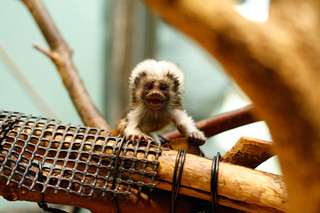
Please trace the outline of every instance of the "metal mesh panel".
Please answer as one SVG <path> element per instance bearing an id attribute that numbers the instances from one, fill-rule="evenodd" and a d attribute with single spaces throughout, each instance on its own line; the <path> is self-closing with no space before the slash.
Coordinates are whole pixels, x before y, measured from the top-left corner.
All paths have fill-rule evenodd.
<path id="1" fill-rule="evenodd" d="M 138 141 L 134 144 L 130 141 L 123 141 L 124 139 L 120 137 L 112 137 L 109 135 L 102 135 L 102 130 L 96 128 L 66 125 L 62 125 L 61 122 L 52 119 L 27 115 L 20 113 L 0 110 L 0 177 L 6 178 L 7 184 L 16 183 L 19 187 L 34 191 L 41 189 L 44 194 L 48 189 L 53 189 L 55 193 L 62 191 L 82 196 L 88 196 L 97 195 L 101 196 L 114 195 L 129 195 L 131 187 L 137 188 L 140 192 L 143 187 L 151 189 L 155 187 L 154 180 L 157 175 L 158 158 L 161 153 L 160 146 L 150 142 L 146 142 L 142 143 Z"/>

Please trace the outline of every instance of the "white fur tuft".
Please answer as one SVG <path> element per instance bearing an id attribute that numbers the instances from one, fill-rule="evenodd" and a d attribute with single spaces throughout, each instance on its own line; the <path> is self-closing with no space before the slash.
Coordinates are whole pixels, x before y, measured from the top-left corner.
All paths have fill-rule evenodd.
<path id="1" fill-rule="evenodd" d="M 145 71 L 148 77 L 148 78 L 163 79 L 168 73 L 172 75 L 174 78 L 178 79 L 180 87 L 179 89 L 182 90 L 184 85 L 184 74 L 177 64 L 167 61 L 158 61 L 150 59 L 148 59 L 143 61 L 136 65 L 131 74 L 129 81 L 130 85 L 133 85 L 135 79 L 140 73 Z"/>

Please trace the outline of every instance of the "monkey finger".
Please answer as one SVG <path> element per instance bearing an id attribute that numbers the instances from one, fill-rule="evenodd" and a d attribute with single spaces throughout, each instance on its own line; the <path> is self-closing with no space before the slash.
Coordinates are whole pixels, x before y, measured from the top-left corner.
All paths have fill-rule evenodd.
<path id="1" fill-rule="evenodd" d="M 134 144 L 134 146 L 138 143 L 144 143 L 148 141 L 149 140 L 153 140 L 152 138 L 142 133 L 138 133 L 140 134 L 131 134 L 127 136 L 126 135 L 126 140 L 131 140 L 133 146 Z"/>
<path id="2" fill-rule="evenodd" d="M 195 141 L 195 137 L 194 133 L 191 133 L 188 137 L 188 141 L 191 143 L 195 144 L 196 146 Z"/>
<path id="3" fill-rule="evenodd" d="M 144 142 L 154 141 L 155 140 L 151 137 L 145 134 L 142 134 L 141 137 L 141 141 Z"/>
<path id="4" fill-rule="evenodd" d="M 203 145 L 204 141 L 202 139 L 201 134 L 197 133 L 195 135 L 196 142 L 198 146 Z"/>
<path id="5" fill-rule="evenodd" d="M 195 145 L 200 146 L 204 144 L 206 140 L 206 139 L 202 133 L 200 132 L 194 132 L 190 134 L 188 138 L 189 141 Z"/>
<path id="6" fill-rule="evenodd" d="M 141 133 L 139 133 L 138 136 L 138 141 L 143 144 L 144 143 L 146 142 L 145 135 Z"/>
<path id="7" fill-rule="evenodd" d="M 198 142 L 198 146 L 204 145 L 203 144 L 207 141 L 201 138 L 199 138 L 197 144 Z"/>
<path id="8" fill-rule="evenodd" d="M 147 135 L 144 135 L 146 141 L 153 141 L 155 140 L 151 137 Z"/>
<path id="9" fill-rule="evenodd" d="M 137 134 L 133 135 L 133 136 L 135 143 L 143 143 L 143 137 L 141 133 Z"/>
<path id="10" fill-rule="evenodd" d="M 127 141 L 131 140 L 132 135 L 130 134 L 131 135 L 126 135 L 125 138 Z"/>
<path id="11" fill-rule="evenodd" d="M 199 132 L 198 135 L 199 146 L 203 145 L 206 141 L 207 139 L 204 134 L 203 132 Z"/>
<path id="12" fill-rule="evenodd" d="M 206 141 L 206 139 L 201 137 L 198 137 L 196 141 L 198 142 L 196 142 L 198 146 L 199 146 L 203 145 Z"/>
<path id="13" fill-rule="evenodd" d="M 128 135 L 127 134 L 126 139 L 127 141 L 131 141 L 132 145 L 135 146 L 137 142 L 136 141 L 137 138 L 136 135 L 132 134 Z"/>
<path id="14" fill-rule="evenodd" d="M 200 138 L 196 138 L 195 137 L 194 142 L 197 146 L 199 146 L 203 145 L 203 143 Z"/>

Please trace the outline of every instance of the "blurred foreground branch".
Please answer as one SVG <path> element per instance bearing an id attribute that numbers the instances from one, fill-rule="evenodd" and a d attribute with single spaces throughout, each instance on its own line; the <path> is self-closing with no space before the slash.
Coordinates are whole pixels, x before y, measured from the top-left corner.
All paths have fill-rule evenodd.
<path id="1" fill-rule="evenodd" d="M 144 0 L 145 3 L 167 21 L 197 41 L 213 56 L 218 59 L 227 72 L 239 85 L 250 98 L 255 106 L 255 111 L 260 118 L 266 121 L 275 143 L 275 149 L 278 155 L 288 190 L 290 207 L 291 212 L 320 212 L 320 121 L 320 89 L 319 85 L 320 55 L 320 6 L 319 1 L 315 0 L 287 2 L 282 0 L 270 2 L 269 20 L 265 23 L 257 23 L 247 20 L 235 11 L 233 1 L 223 1 L 215 0 L 207 1 L 175 0 L 171 1 L 155 0 Z"/>

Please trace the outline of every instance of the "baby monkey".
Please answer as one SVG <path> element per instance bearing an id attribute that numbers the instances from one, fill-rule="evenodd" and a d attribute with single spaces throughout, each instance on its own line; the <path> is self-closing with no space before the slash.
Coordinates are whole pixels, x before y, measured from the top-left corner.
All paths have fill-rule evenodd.
<path id="1" fill-rule="evenodd" d="M 126 136 L 133 141 L 138 138 L 141 137 L 147 140 L 153 140 L 152 138 L 144 134 L 157 131 L 162 129 L 171 123 L 174 124 L 183 137 L 187 137 L 189 141 L 197 145 L 203 145 L 206 140 L 205 134 L 197 128 L 192 118 L 188 116 L 182 105 L 182 96 L 184 80 L 184 75 L 181 69 L 176 64 L 166 61 L 157 61 L 148 59 L 139 63 L 133 70 L 129 79 L 130 111 L 117 124 L 116 129 L 119 133 Z"/>

